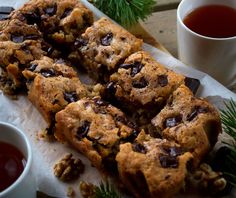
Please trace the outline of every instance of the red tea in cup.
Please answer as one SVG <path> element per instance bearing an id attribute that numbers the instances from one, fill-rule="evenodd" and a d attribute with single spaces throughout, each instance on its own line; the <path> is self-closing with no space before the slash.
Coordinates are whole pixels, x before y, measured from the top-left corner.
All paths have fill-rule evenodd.
<path id="1" fill-rule="evenodd" d="M 201 35 L 209 37 L 218 38 L 225 38 L 232 37 L 236 36 L 236 9 L 223 5 L 207 5 L 195 9 L 186 16 L 183 21 L 186 26 L 193 31 Z"/>
<path id="2" fill-rule="evenodd" d="M 21 174 L 23 171 L 26 164 L 26 160 L 22 153 L 14 146 L 8 143 L 7 143 L 0 141 L 0 192 L 4 190 L 14 183 Z"/>

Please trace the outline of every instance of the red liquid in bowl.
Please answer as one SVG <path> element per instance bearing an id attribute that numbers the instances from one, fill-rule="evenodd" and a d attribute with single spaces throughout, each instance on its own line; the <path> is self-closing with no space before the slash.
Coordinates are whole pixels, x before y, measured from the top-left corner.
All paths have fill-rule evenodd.
<path id="1" fill-rule="evenodd" d="M 26 160 L 22 153 L 14 146 L 10 144 L 3 142 L 0 141 L 0 192 L 4 190 L 14 183 L 21 174 L 23 172 L 26 162 Z"/>
<path id="2" fill-rule="evenodd" d="M 201 35 L 209 37 L 218 38 L 226 38 L 236 36 L 236 9 L 227 6 L 219 5 L 211 5 L 207 6 L 199 7 L 186 16 L 183 21 L 186 26 L 193 31 Z"/>

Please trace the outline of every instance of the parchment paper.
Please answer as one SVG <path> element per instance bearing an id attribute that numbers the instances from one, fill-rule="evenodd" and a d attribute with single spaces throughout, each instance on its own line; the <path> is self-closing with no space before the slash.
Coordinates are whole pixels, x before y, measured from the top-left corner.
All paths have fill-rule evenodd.
<path id="1" fill-rule="evenodd" d="M 20 96 L 17 101 L 9 98 L 0 91 L 0 120 L 11 123 L 23 130 L 29 139 L 30 140 L 33 152 L 33 165 L 32 169 L 35 176 L 38 187 L 39 190 L 55 197 L 66 197 L 67 190 L 68 186 L 72 186 L 76 192 L 77 197 L 80 197 L 78 187 L 79 181 L 84 181 L 91 182 L 95 184 L 99 184 L 102 178 L 98 171 L 90 165 L 90 163 L 86 158 L 79 154 L 67 145 L 63 145 L 57 142 L 48 142 L 42 139 L 38 138 L 37 134 L 41 132 L 46 126 L 46 124 L 42 117 L 32 104 L 28 100 L 25 96 Z M 168 67 L 187 76 L 196 78 L 200 80 L 201 86 L 198 91 L 197 96 L 206 97 L 215 105 L 219 108 L 224 108 L 223 101 L 232 98 L 236 101 L 236 94 L 228 90 L 222 85 L 209 76 L 203 73 L 186 66 L 175 58 L 147 44 L 144 44 L 143 49 L 148 51 L 159 61 Z M 74 182 L 65 184 L 59 181 L 53 174 L 53 165 L 68 152 L 81 159 L 84 163 L 86 167 L 85 169 L 85 173 L 81 175 L 80 179 Z M 17 8 L 28 0 L 14 0 L 8 1 L 4 0 L 0 0 L 0 6 L 12 6 Z M 96 17 L 98 18 L 104 15 L 85 0 L 81 0 L 88 7 L 93 10 Z"/>

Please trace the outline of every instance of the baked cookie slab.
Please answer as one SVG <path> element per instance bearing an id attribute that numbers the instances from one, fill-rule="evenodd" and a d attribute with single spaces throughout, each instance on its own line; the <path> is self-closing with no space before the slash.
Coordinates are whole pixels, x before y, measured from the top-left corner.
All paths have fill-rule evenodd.
<path id="1" fill-rule="evenodd" d="M 104 81 L 107 76 L 110 72 L 115 70 L 117 65 L 121 63 L 130 55 L 135 52 L 140 50 L 142 45 L 142 40 L 138 39 L 130 33 L 124 29 L 115 24 L 106 18 L 102 18 L 97 21 L 90 27 L 86 29 L 85 33 L 75 42 L 75 46 L 78 49 L 82 56 L 82 62 L 84 66 L 87 70 L 90 76 L 97 80 L 100 79 Z"/>
<path id="2" fill-rule="evenodd" d="M 160 133 L 162 137 L 180 144 L 182 148 L 192 153 L 194 158 L 193 160 L 196 168 L 199 164 L 215 144 L 217 140 L 218 136 L 222 129 L 221 124 L 219 113 L 210 103 L 203 99 L 194 97 L 191 91 L 185 86 L 181 85 L 173 94 L 168 101 L 167 105 L 164 108 L 156 117 L 152 119 L 152 123 Z"/>
<path id="3" fill-rule="evenodd" d="M 93 99 L 84 98 L 76 102 L 69 104 L 65 109 L 61 111 L 56 114 L 56 124 L 55 137 L 60 141 L 64 142 L 68 142 L 76 148 L 80 152 L 86 156 L 92 163 L 96 167 L 101 170 L 111 171 L 116 172 L 116 167 L 115 156 L 119 149 L 119 144 L 122 142 L 133 141 L 136 137 L 138 133 L 133 124 L 127 120 L 123 112 L 113 106 L 102 100 L 98 97 L 91 98 Z"/>
<path id="4" fill-rule="evenodd" d="M 184 188 L 185 184 L 185 179 L 187 175 L 187 166 L 192 158 L 192 154 L 183 150 L 179 145 L 173 142 L 163 139 L 152 138 L 151 136 L 141 132 L 137 138 L 133 143 L 126 143 L 120 145 L 120 150 L 116 158 L 118 166 L 119 175 L 126 188 L 126 189 L 130 190 L 135 197 L 140 198 L 147 197 L 154 198 L 158 197 L 163 198 L 172 197 L 182 189 Z"/>

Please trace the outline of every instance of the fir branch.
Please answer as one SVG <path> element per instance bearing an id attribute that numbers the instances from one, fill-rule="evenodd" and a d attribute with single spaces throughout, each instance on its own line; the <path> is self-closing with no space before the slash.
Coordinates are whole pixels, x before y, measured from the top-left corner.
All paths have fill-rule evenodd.
<path id="1" fill-rule="evenodd" d="M 126 27 L 132 26 L 133 25 L 139 21 L 137 20 L 145 20 L 149 14 L 150 15 L 152 12 L 153 7 L 157 1 L 153 0 L 93 0 L 93 2 L 95 6 L 117 22 L 122 25 Z"/>
<path id="2" fill-rule="evenodd" d="M 99 187 L 98 185 L 95 189 L 95 194 L 94 198 L 120 198 L 120 196 L 116 191 L 112 185 L 107 182 L 108 183 L 103 184 L 105 183 L 101 183 Z"/>

